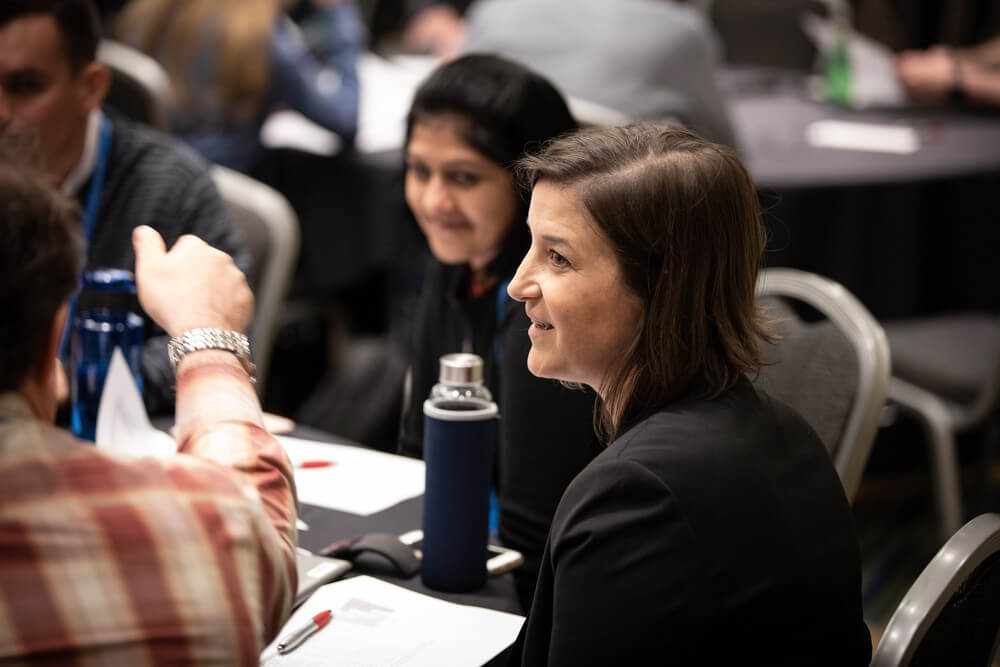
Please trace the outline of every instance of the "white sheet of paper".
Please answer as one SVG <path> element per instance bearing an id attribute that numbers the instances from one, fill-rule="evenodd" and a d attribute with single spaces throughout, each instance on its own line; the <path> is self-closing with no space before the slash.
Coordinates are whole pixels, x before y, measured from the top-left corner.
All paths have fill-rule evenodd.
<path id="1" fill-rule="evenodd" d="M 330 461 L 334 464 L 328 467 L 306 468 L 295 468 L 295 480 L 300 502 L 364 516 L 379 512 L 399 502 L 424 494 L 425 464 L 419 460 L 351 446 L 332 444 L 284 436 L 277 436 L 295 466 L 307 461 Z"/>
<path id="2" fill-rule="evenodd" d="M 176 443 L 172 437 L 152 426 L 147 415 L 142 399 L 128 366 L 120 349 L 116 347 L 113 351 L 99 406 L 96 427 L 96 447 L 107 451 L 137 457 L 167 458 L 176 454 Z"/>
<path id="3" fill-rule="evenodd" d="M 484 664 L 514 642 L 525 617 L 478 607 L 449 603 L 366 576 L 359 576 L 325 585 L 318 589 L 292 616 L 273 643 L 261 653 L 261 667 L 348 665 L 352 667 L 461 667 Z M 328 609 L 333 612 L 330 623 L 285 656 L 277 653 L 276 644 L 290 632 L 304 625 L 313 615 Z"/>
<path id="4" fill-rule="evenodd" d="M 806 139 L 810 145 L 819 147 L 900 154 L 912 154 L 920 148 L 919 136 L 914 128 L 907 126 L 878 124 L 831 120 L 823 120 L 810 123 L 806 129 Z"/>

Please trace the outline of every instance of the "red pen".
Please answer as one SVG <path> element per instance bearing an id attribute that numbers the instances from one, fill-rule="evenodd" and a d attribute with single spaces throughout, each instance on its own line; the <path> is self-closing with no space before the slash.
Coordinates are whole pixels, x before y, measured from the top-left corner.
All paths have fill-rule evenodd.
<path id="1" fill-rule="evenodd" d="M 309 637 L 313 634 L 327 625 L 332 617 L 332 613 L 329 609 L 314 615 L 307 624 L 301 628 L 287 635 L 277 646 L 277 650 L 279 654 L 285 654 L 295 649 Z"/>
<path id="2" fill-rule="evenodd" d="M 299 463 L 296 467 L 299 468 L 314 468 L 329 467 L 335 465 L 335 461 L 323 460 L 312 460 Z"/>

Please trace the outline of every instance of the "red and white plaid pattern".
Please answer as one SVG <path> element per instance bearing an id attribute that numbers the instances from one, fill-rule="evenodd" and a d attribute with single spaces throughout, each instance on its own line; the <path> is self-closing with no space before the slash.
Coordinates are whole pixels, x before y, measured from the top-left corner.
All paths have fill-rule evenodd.
<path id="1" fill-rule="evenodd" d="M 33 417 L 27 404 L 17 393 L 0 394 L 0 660 L 38 664 L 121 665 L 199 664 L 256 666 L 261 649 L 274 637 L 288 615 L 296 586 L 295 553 L 295 495 L 290 464 L 280 444 L 258 424 L 260 406 L 240 368 L 228 363 L 186 366 L 179 379 L 177 418 L 181 454 L 169 460 L 135 459 L 108 455 Z"/>

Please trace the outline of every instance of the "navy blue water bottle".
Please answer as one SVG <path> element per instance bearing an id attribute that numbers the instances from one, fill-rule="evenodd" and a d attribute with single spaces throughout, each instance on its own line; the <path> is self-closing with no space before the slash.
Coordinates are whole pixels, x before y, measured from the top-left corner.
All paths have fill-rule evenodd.
<path id="1" fill-rule="evenodd" d="M 70 374 L 72 407 L 71 424 L 73 432 L 80 438 L 93 441 L 95 437 L 97 415 L 105 380 L 114 349 L 120 348 L 141 394 L 142 381 L 143 322 L 138 313 L 137 291 L 133 272 L 113 268 L 84 272 L 71 334 Z"/>
<path id="2" fill-rule="evenodd" d="M 482 381 L 483 363 L 479 356 L 472 354 L 452 354 L 441 357 L 440 380 L 424 403 L 424 457 L 426 473 L 423 506 L 423 533 L 421 575 L 423 583 L 430 588 L 443 591 L 464 592 L 477 590 L 485 584 L 492 471 L 497 430 L 498 408 Z"/>

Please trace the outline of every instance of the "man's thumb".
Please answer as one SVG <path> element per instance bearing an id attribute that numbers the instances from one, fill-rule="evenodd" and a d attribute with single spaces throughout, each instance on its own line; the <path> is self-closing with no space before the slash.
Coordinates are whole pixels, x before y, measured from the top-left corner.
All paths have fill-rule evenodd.
<path id="1" fill-rule="evenodd" d="M 136 264 L 156 258 L 165 254 L 166 250 L 164 241 L 158 232 L 149 226 L 142 225 L 134 228 L 132 236 L 133 246 L 136 258 Z"/>

